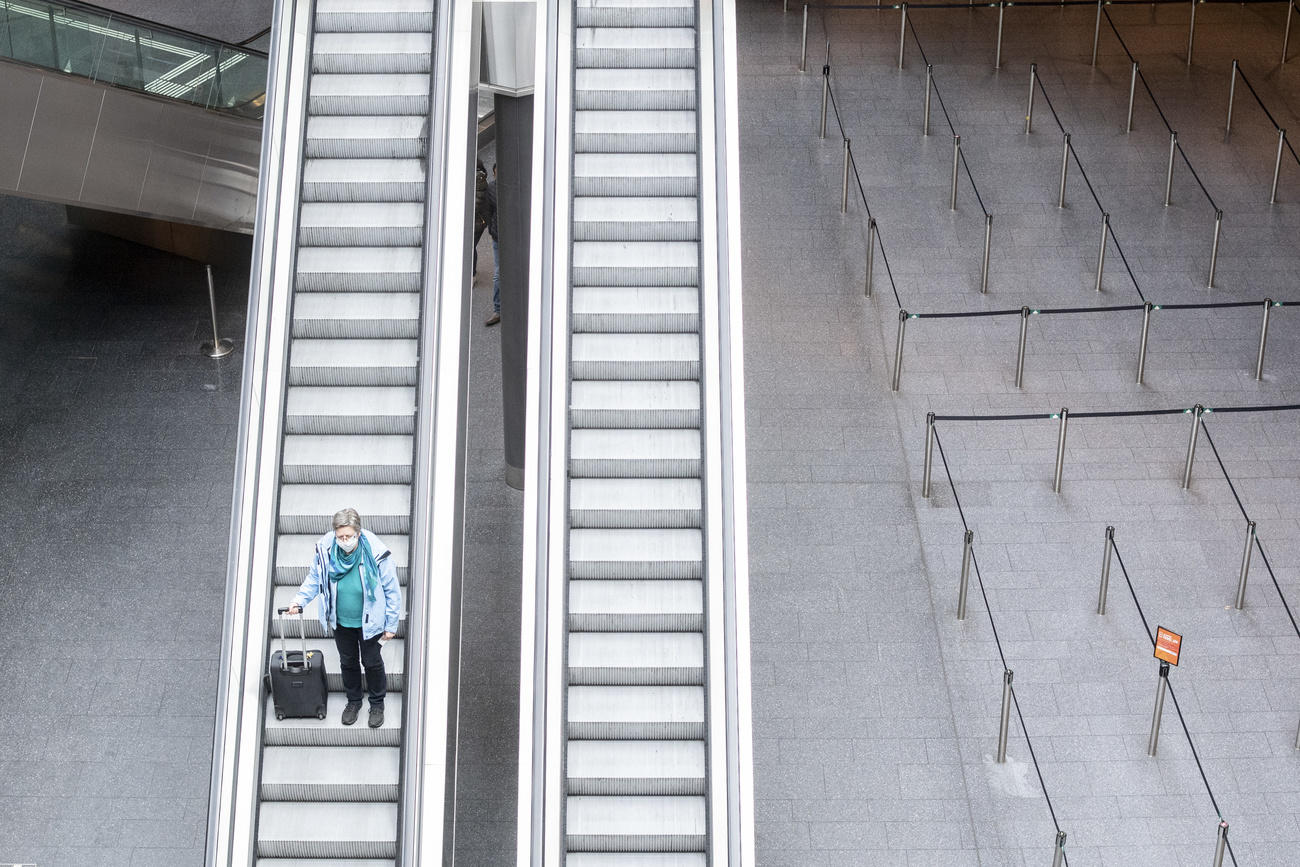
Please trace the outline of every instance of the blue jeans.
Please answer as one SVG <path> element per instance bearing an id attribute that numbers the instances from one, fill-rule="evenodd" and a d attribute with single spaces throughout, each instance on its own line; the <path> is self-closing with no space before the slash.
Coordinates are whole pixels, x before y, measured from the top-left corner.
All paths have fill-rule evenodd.
<path id="1" fill-rule="evenodd" d="M 494 261 L 493 290 L 493 298 L 494 312 L 500 314 L 500 297 L 499 293 L 500 271 L 498 249 L 498 241 L 494 238 L 492 241 Z"/>

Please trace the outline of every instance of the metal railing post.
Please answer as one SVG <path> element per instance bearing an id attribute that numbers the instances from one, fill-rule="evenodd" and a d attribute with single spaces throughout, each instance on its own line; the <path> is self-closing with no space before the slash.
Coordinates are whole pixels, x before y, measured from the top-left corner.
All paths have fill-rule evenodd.
<path id="1" fill-rule="evenodd" d="M 1115 527 L 1107 526 L 1105 532 L 1104 550 L 1097 608 L 1097 615 L 1105 615 L 1106 609 Z"/>
<path id="2" fill-rule="evenodd" d="M 1067 836 L 1065 831 L 1057 831 L 1052 867 L 1062 867 L 1064 860 L 1064 848 Z"/>
<path id="3" fill-rule="evenodd" d="M 865 297 L 872 298 L 873 282 L 874 260 L 874 250 L 877 232 L 876 218 L 872 217 L 868 221 L 867 255 L 866 260 L 865 293 Z"/>
<path id="4" fill-rule="evenodd" d="M 1248 520 L 1246 536 L 1239 576 L 1239 581 L 1235 603 L 1235 609 L 1240 610 L 1244 609 L 1245 596 L 1249 571 L 1256 534 L 1256 523 L 1252 520 Z"/>
<path id="5" fill-rule="evenodd" d="M 1213 236 L 1208 278 L 1207 283 L 1207 288 L 1213 289 L 1217 266 L 1217 259 L 1220 243 L 1223 212 L 1221 209 L 1216 209 L 1214 231 Z"/>
<path id="6" fill-rule="evenodd" d="M 901 7 L 900 32 L 898 58 L 898 69 L 903 70 L 905 63 L 905 38 L 907 26 L 907 3 L 902 3 Z"/>
<path id="7" fill-rule="evenodd" d="M 1025 126 L 1025 133 L 1029 135 L 1032 131 L 1032 125 L 1034 102 L 1034 97 L 1036 74 L 1036 63 L 1031 63 L 1030 68 L 1029 90 L 1028 93 Z"/>
<path id="8" fill-rule="evenodd" d="M 1232 62 L 1230 78 L 1230 84 L 1225 131 L 1225 142 L 1230 137 L 1235 97 L 1235 84 L 1238 72 L 1239 61 L 1235 58 Z"/>
<path id="9" fill-rule="evenodd" d="M 1144 375 L 1148 344 L 1148 340 L 1151 316 L 1154 307 L 1153 303 L 1148 301 L 1143 304 L 1143 319 L 1137 366 L 1136 384 L 1142 385 L 1144 381 Z"/>
<path id="10" fill-rule="evenodd" d="M 1171 202 L 1172 183 L 1175 154 L 1178 146 L 1177 135 L 1177 131 L 1171 131 L 1170 135 L 1169 150 L 1164 201 L 1164 206 L 1168 207 Z"/>
<path id="11" fill-rule="evenodd" d="M 1097 5 L 1094 28 L 1094 37 L 1093 41 L 1091 65 L 1096 67 L 1099 40 L 1100 26 L 1100 21 L 1103 9 L 1103 4 L 1102 0 L 1097 0 Z"/>
<path id="12" fill-rule="evenodd" d="M 961 150 L 960 135 L 954 133 L 953 140 L 953 156 L 951 181 L 950 210 L 955 211 L 957 206 L 957 196 L 958 176 Z"/>
<path id="13" fill-rule="evenodd" d="M 1100 241 L 1096 272 L 1095 289 L 1098 292 L 1102 291 L 1102 281 L 1109 231 L 1109 214 L 1103 211 L 1102 218 L 1102 223 Z"/>
<path id="14" fill-rule="evenodd" d="M 957 618 L 960 622 L 965 619 L 967 603 L 969 574 L 972 556 L 973 536 L 973 531 L 967 529 L 964 534 L 962 561 L 957 614 Z"/>
<path id="15" fill-rule="evenodd" d="M 985 214 L 985 231 L 982 266 L 981 277 L 981 294 L 986 294 L 988 289 L 988 283 L 991 245 L 992 215 Z"/>
<path id="16" fill-rule="evenodd" d="M 1294 749 L 1300 752 L 1300 725 L 1297 725 L 1297 731 Z"/>
<path id="17" fill-rule="evenodd" d="M 1269 204 L 1275 204 L 1277 200 L 1277 191 L 1283 152 L 1286 141 L 1286 129 L 1280 128 L 1278 132 L 1278 140 Z"/>
<path id="18" fill-rule="evenodd" d="M 1016 369 L 1015 388 L 1022 388 L 1027 334 L 1027 325 L 1031 310 L 1026 306 L 1022 306 L 1021 310 Z"/>
<path id="19" fill-rule="evenodd" d="M 1255 371 L 1255 381 L 1262 381 L 1264 361 L 1265 356 L 1270 315 L 1274 302 L 1270 299 L 1266 298 L 1263 303 L 1263 311 L 1260 335 L 1257 354 L 1257 361 Z"/>
<path id="20" fill-rule="evenodd" d="M 926 418 L 926 433 L 924 453 L 924 465 L 922 485 L 922 498 L 929 498 L 931 493 L 932 462 L 934 437 L 935 412 L 928 412 Z"/>
<path id="21" fill-rule="evenodd" d="M 849 173 L 851 157 L 851 139 L 845 136 L 843 151 L 843 170 L 842 185 L 841 208 L 841 214 L 845 214 L 847 209 L 849 182 Z"/>
<path id="22" fill-rule="evenodd" d="M 1229 826 L 1228 822 L 1221 820 L 1218 826 L 1215 853 L 1213 863 L 1214 867 L 1222 867 L 1226 848 L 1228 830 Z"/>
<path id="23" fill-rule="evenodd" d="M 1187 52 L 1187 64 L 1190 68 L 1193 58 L 1193 51 L 1195 31 L 1197 0 L 1191 0 L 1191 6 Z"/>
<path id="24" fill-rule="evenodd" d="M 1070 133 L 1064 131 L 1063 136 L 1063 143 L 1058 200 L 1058 208 L 1064 208 L 1065 206 L 1068 165 L 1070 150 Z"/>
<path id="25" fill-rule="evenodd" d="M 1133 61 L 1132 65 L 1128 105 L 1126 123 L 1126 134 L 1131 133 L 1136 84 L 1139 72 L 1139 65 L 1137 61 Z"/>
<path id="26" fill-rule="evenodd" d="M 1054 493 L 1060 493 L 1062 485 L 1066 441 L 1069 412 L 1068 408 L 1061 408 L 1059 415 L 1059 428 L 1053 489 Z"/>
<path id="27" fill-rule="evenodd" d="M 212 331 L 212 339 L 210 343 L 206 341 L 201 344 L 200 351 L 209 358 L 217 359 L 225 357 L 231 354 L 234 348 L 233 340 L 221 338 L 218 330 L 213 271 L 211 265 L 204 265 L 209 296 Z"/>
<path id="28" fill-rule="evenodd" d="M 1204 408 L 1201 404 L 1197 404 L 1191 409 L 1192 425 L 1189 435 L 1182 485 L 1183 490 L 1189 489 L 1201 419 Z"/>
<path id="29" fill-rule="evenodd" d="M 998 0 L 998 23 L 995 58 L 995 70 L 1000 70 L 1001 66 L 1004 16 L 1005 8 L 1005 0 Z"/>
<path id="30" fill-rule="evenodd" d="M 1294 0 L 1288 0 L 1286 21 L 1284 31 L 1284 39 L 1282 51 L 1281 64 L 1285 64 L 1287 60 L 1288 49 L 1289 45 L 1289 35 L 1294 4 Z"/>
<path id="31" fill-rule="evenodd" d="M 1157 753 L 1164 698 L 1166 691 L 1170 666 L 1168 662 L 1162 661 L 1160 665 L 1157 691 L 1148 744 L 1148 755 L 1154 757 Z"/>
<path id="32" fill-rule="evenodd" d="M 829 65 L 824 65 L 822 73 L 823 81 L 820 115 L 819 138 L 825 139 L 826 135 L 829 93 L 830 88 L 829 75 L 830 69 Z"/>
<path id="33" fill-rule="evenodd" d="M 804 3 L 803 8 L 802 35 L 801 42 L 801 56 L 799 66 L 799 71 L 802 72 L 806 71 L 807 50 L 808 12 L 808 4 Z"/>
<path id="34" fill-rule="evenodd" d="M 906 309 L 900 309 L 898 315 L 898 323 L 893 374 L 891 388 L 893 392 L 899 391 L 905 334 L 905 328 L 908 315 Z"/>
<path id="35" fill-rule="evenodd" d="M 1014 675 L 1012 670 L 1006 668 L 1004 672 L 1002 698 L 997 753 L 997 763 L 1005 763 L 1012 695 L 1012 684 Z"/>
<path id="36" fill-rule="evenodd" d="M 926 73 L 926 86 L 924 102 L 924 112 L 923 135 L 928 136 L 930 132 L 931 102 L 931 98 L 933 75 L 933 64 L 927 64 Z"/>

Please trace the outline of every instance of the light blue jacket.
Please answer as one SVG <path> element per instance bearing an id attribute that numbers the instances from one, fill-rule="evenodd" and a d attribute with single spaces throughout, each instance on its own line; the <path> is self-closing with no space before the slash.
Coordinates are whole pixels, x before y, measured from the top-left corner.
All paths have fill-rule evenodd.
<path id="1" fill-rule="evenodd" d="M 379 591 L 373 600 L 363 593 L 363 639 L 369 639 L 385 631 L 396 633 L 402 608 L 402 595 L 390 549 L 376 535 L 362 528 L 361 532 L 367 541 L 379 569 Z M 319 610 L 319 620 L 327 630 L 333 630 L 337 625 L 336 598 L 336 583 L 329 580 L 327 567 L 330 549 L 336 540 L 333 532 L 328 532 L 317 541 L 312 565 L 292 604 L 305 608 L 317 595 L 322 596 L 323 603 Z"/>

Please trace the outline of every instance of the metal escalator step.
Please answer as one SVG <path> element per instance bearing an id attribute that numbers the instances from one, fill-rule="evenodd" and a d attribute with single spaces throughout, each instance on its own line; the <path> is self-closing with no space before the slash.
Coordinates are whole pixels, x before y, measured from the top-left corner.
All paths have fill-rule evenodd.
<path id="1" fill-rule="evenodd" d="M 569 534 L 569 579 L 699 579 L 703 577 L 702 550 L 702 533 L 696 529 L 595 529 L 573 528 Z"/>
<path id="2" fill-rule="evenodd" d="M 649 478 L 607 479 L 571 479 L 569 490 L 570 526 L 576 528 L 699 528 L 702 523 L 702 503 L 700 479 L 657 479 Z"/>
<path id="3" fill-rule="evenodd" d="M 419 336 L 420 298 L 419 293 L 301 293 L 294 300 L 292 334 L 294 338 L 342 339 L 414 339 Z"/>
<path id="4" fill-rule="evenodd" d="M 698 632 L 570 632 L 568 636 L 568 683 L 575 685 L 705 685 L 703 634 Z"/>
<path id="5" fill-rule="evenodd" d="M 413 386 L 417 384 L 418 374 L 417 341 L 401 339 L 355 339 L 339 340 L 317 339 L 294 339 L 290 352 L 288 380 L 290 385 L 322 386 Z"/>
<path id="6" fill-rule="evenodd" d="M 699 201 L 694 197 L 599 197 L 576 197 L 573 201 L 573 239 L 580 241 L 699 241 Z"/>
<path id="7" fill-rule="evenodd" d="M 693 196 L 698 194 L 697 157 L 691 154 L 606 154 L 587 153 L 573 155 L 573 195 L 578 196 Z"/>
<path id="8" fill-rule="evenodd" d="M 309 292 L 421 292 L 422 254 L 421 248 L 407 247 L 307 247 L 299 249 L 296 262 L 295 290 Z"/>
<path id="9" fill-rule="evenodd" d="M 414 433 L 415 393 L 411 387 L 311 387 L 295 386 L 287 390 L 285 430 L 286 434 L 410 434 Z"/>
<path id="10" fill-rule="evenodd" d="M 259 858 L 255 863 L 255 867 L 395 867 L 396 862 L 392 859 L 295 859 Z M 683 867 L 694 867 L 693 863 Z M 656 861 L 655 867 L 659 867 Z"/>
<path id="11" fill-rule="evenodd" d="M 425 196 L 426 181 L 423 161 L 418 159 L 308 159 L 304 162 L 302 181 L 302 199 L 304 203 L 317 202 L 360 202 L 377 203 L 422 202 Z"/>
<path id="12" fill-rule="evenodd" d="M 696 106 L 696 83 L 694 69 L 650 69 L 589 68 L 576 70 L 574 78 L 574 110 L 694 110 Z M 599 14 L 607 14 L 617 11 L 612 9 L 600 9 Z"/>
<path id="13" fill-rule="evenodd" d="M 262 754 L 260 796 L 263 801 L 315 801 L 365 802 L 396 801 L 398 794 L 400 749 L 393 747 L 278 746 L 264 748 Z"/>
<path id="14" fill-rule="evenodd" d="M 299 215 L 299 245 L 304 246 L 367 246 L 378 247 L 401 246 L 417 247 L 423 243 L 424 205 L 418 202 L 348 203 L 319 202 L 302 204 Z"/>
<path id="15" fill-rule="evenodd" d="M 317 33 L 336 32 L 347 33 L 432 31 L 434 17 L 434 0 L 385 0 L 382 6 L 370 0 L 317 0 L 315 11 L 315 28 Z"/>
<path id="16" fill-rule="evenodd" d="M 385 719 L 382 727 L 370 729 L 363 718 L 351 726 L 343 726 L 340 717 L 347 700 L 344 692 L 332 692 L 328 697 L 327 719 L 309 718 L 276 720 L 274 712 L 274 704 L 269 694 L 265 699 L 264 731 L 263 742 L 265 746 L 322 746 L 395 747 L 401 744 L 402 694 L 390 692 L 385 698 Z"/>
<path id="17" fill-rule="evenodd" d="M 707 853 L 616 853 L 612 852 L 586 853 L 569 852 L 566 856 L 565 861 L 566 867 L 708 867 Z M 351 867 L 351 865 L 340 863 L 337 867 Z M 260 867 L 266 862 L 258 862 Z"/>
<path id="18" fill-rule="evenodd" d="M 578 27 L 574 44 L 575 68 L 695 68 L 697 61 L 696 30 L 692 27 L 667 27 L 663 28 L 641 27 L 620 28 L 606 27 Z"/>
<path id="19" fill-rule="evenodd" d="M 697 686 L 568 686 L 567 691 L 567 735 L 569 739 L 670 740 L 702 739 L 705 735 L 704 688 Z"/>
<path id="20" fill-rule="evenodd" d="M 429 34 L 416 32 L 395 32 L 391 33 L 317 33 L 312 42 L 312 73 L 428 73 L 431 67 L 432 43 Z"/>
<path id="21" fill-rule="evenodd" d="M 572 245 L 573 286 L 698 286 L 700 249 L 698 243 L 666 241 L 575 241 Z"/>
<path id="22" fill-rule="evenodd" d="M 381 536 L 392 533 L 409 534 L 410 516 L 410 487 L 403 485 L 287 485 L 281 485 L 278 532 L 288 534 L 323 534 L 331 530 L 330 521 L 335 512 L 346 507 L 355 508 L 361 516 L 363 527 Z"/>
<path id="23" fill-rule="evenodd" d="M 257 853 L 258 857 L 301 858 L 395 858 L 398 806 L 394 803 L 351 803 L 263 802 L 259 807 Z"/>
<path id="24" fill-rule="evenodd" d="M 565 826 L 567 848 L 571 851 L 603 852 L 608 851 L 704 851 L 707 847 L 707 815 L 705 798 L 697 796 L 637 796 L 617 797 L 577 795 L 566 797 Z"/>
<path id="25" fill-rule="evenodd" d="M 430 76 L 426 74 L 313 74 L 310 81 L 308 108 L 309 115 L 407 115 L 428 116 L 430 101 Z"/>
<path id="26" fill-rule="evenodd" d="M 657 0 L 609 2 L 605 0 L 580 0 L 575 6 L 575 25 L 581 27 L 696 27 L 696 8 L 694 3 L 683 0 Z"/>
<path id="27" fill-rule="evenodd" d="M 675 580 L 569 580 L 568 585 L 568 626 L 571 631 L 596 632 L 682 632 L 703 630 L 703 582 Z"/>
<path id="28" fill-rule="evenodd" d="M 698 333 L 674 334 L 650 333 L 614 334 L 580 333 L 571 336 L 571 376 L 576 380 L 694 380 L 700 377 L 700 339 Z"/>
<path id="29" fill-rule="evenodd" d="M 322 534 L 291 534 L 278 536 L 276 546 L 274 582 L 276 586 L 299 586 L 307 574 L 315 555 L 315 544 Z M 398 534 L 383 535 L 383 542 L 389 547 L 397 572 L 399 583 L 405 585 L 409 574 L 409 540 L 407 536 Z"/>
<path id="30" fill-rule="evenodd" d="M 699 476 L 701 469 L 699 431 L 694 429 L 573 429 L 570 434 L 570 477 L 574 479 L 591 478 L 686 478 Z"/>
<path id="31" fill-rule="evenodd" d="M 697 146 L 696 112 L 692 111 L 615 111 L 581 110 L 574 112 L 574 132 L 573 147 L 575 153 L 695 153 Z"/>
<path id="32" fill-rule="evenodd" d="M 570 392 L 570 423 L 573 428 L 698 428 L 700 423 L 700 393 L 698 383 L 691 381 L 591 381 L 573 381 Z"/>
<path id="33" fill-rule="evenodd" d="M 289 435 L 284 438 L 281 481 L 288 484 L 411 484 L 413 457 L 412 437 L 401 435 Z"/>
<path id="34" fill-rule="evenodd" d="M 369 116 L 325 116 L 308 118 L 304 154 L 306 158 L 360 159 L 367 158 L 420 158 L 426 154 L 426 118 L 418 115 L 394 116 Z"/>
<path id="35" fill-rule="evenodd" d="M 566 792 L 570 795 L 706 795 L 706 754 L 704 741 L 673 740 L 669 741 L 574 741 L 566 747 Z"/>
<path id="36" fill-rule="evenodd" d="M 699 332 L 699 290 L 695 287 L 594 287 L 582 286 L 573 288 L 571 314 L 573 333 L 676 333 Z"/>
<path id="37" fill-rule="evenodd" d="M 297 617 L 282 616 L 277 613 L 279 609 L 291 606 L 299 587 L 295 586 L 274 586 L 272 599 L 273 604 L 269 634 L 273 649 L 279 649 L 280 621 L 284 620 L 285 628 L 284 632 L 290 651 L 301 642 Z M 318 597 L 305 606 L 302 627 L 309 641 L 331 638 L 331 633 L 327 632 L 319 619 L 322 604 L 322 598 Z M 400 614 L 396 633 L 397 637 L 406 637 L 406 611 Z"/>

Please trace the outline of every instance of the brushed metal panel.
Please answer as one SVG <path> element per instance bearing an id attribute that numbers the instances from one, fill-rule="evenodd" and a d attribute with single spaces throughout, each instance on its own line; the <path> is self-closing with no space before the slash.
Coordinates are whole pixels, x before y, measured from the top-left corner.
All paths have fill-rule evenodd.
<path id="1" fill-rule="evenodd" d="M 135 209 L 138 204 L 149 164 L 152 143 L 147 135 L 162 128 L 161 115 L 165 105 L 118 89 L 107 89 L 79 201 L 86 205 Z"/>
<path id="2" fill-rule="evenodd" d="M 208 157 L 203 170 L 194 217 L 196 222 L 242 232 L 252 232 L 255 220 L 261 138 L 261 124 L 209 115 L 211 136 Z"/>
<path id="3" fill-rule="evenodd" d="M 0 189 L 15 190 L 17 186 L 38 101 L 42 78 L 41 74 L 17 64 L 0 62 L 0 120 L 0 169 Z"/>
<path id="4" fill-rule="evenodd" d="M 193 220 L 206 154 L 197 154 L 191 150 L 177 148 L 155 142 L 151 152 L 148 170 L 137 209 L 142 213 L 156 215 L 167 215 L 175 219 Z"/>
<path id="5" fill-rule="evenodd" d="M 513 95 L 525 95 L 533 89 L 535 74 L 534 64 L 537 36 L 537 3 L 526 0 L 490 0 L 474 4 L 482 10 L 482 49 L 480 71 L 480 83 L 492 89 Z"/>
<path id="6" fill-rule="evenodd" d="M 37 105 L 26 156 L 17 187 L 18 191 L 63 201 L 76 201 L 80 193 L 105 89 L 54 75 L 46 75 Z"/>

